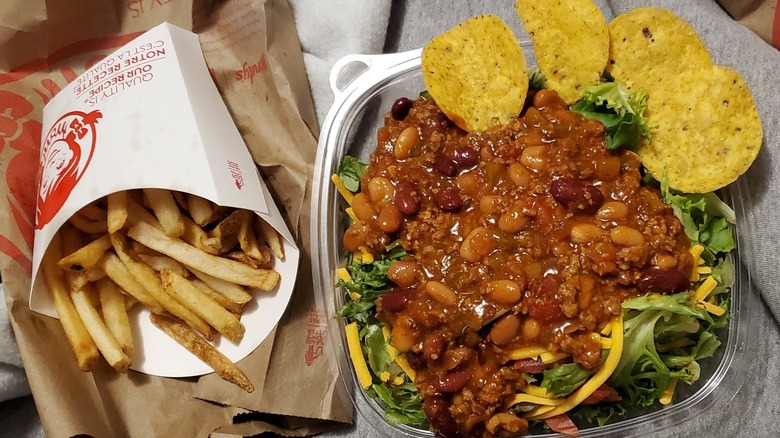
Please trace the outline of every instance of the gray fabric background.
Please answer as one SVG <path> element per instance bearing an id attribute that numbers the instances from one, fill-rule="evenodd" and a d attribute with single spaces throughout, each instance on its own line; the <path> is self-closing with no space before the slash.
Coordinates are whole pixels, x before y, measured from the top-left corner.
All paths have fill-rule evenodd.
<path id="1" fill-rule="evenodd" d="M 710 50 L 714 63 L 731 67 L 741 74 L 752 89 L 764 127 L 764 146 L 747 176 L 752 206 L 747 212 L 748 220 L 741 225 L 740 236 L 748 249 L 744 257 L 756 288 L 760 293 L 751 312 L 750 348 L 738 359 L 746 382 L 723 410 L 706 412 L 670 429 L 654 432 L 651 424 L 646 437 L 780 437 L 780 366 L 778 362 L 780 355 L 780 280 L 778 274 L 780 239 L 780 223 L 773 213 L 780 211 L 780 100 L 778 94 L 780 79 L 780 53 L 726 15 L 714 0 L 675 1 L 671 0 L 596 0 L 607 20 L 622 12 L 638 7 L 652 5 L 669 9 L 685 19 L 693 26 Z M 509 0 L 479 1 L 410 0 L 400 1 L 377 0 L 291 0 L 301 41 L 318 117 L 322 121 L 332 100 L 326 79 L 331 65 L 342 56 L 351 53 L 375 53 L 404 51 L 420 47 L 437 34 L 474 15 L 490 13 L 500 16 L 520 35 L 522 27 Z M 43 437 L 32 397 L 27 396 L 0 403 L 0 437 Z M 359 417 L 354 426 L 324 435 L 335 438 L 375 437 L 381 434 Z M 0 326 L 0 336 L 9 329 Z M 0 362 L 0 367 L 13 367 Z"/>

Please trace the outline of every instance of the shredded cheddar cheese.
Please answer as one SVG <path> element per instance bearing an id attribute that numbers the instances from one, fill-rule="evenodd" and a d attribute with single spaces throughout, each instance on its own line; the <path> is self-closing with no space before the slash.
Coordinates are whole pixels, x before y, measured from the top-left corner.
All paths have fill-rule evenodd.
<path id="1" fill-rule="evenodd" d="M 705 299 L 714 289 L 717 285 L 717 281 L 712 277 L 710 276 L 697 288 L 694 294 L 694 299 L 700 301 Z"/>
<path id="2" fill-rule="evenodd" d="M 528 394 L 532 395 L 536 397 L 549 398 L 554 398 L 553 394 L 548 392 L 545 388 L 535 385 L 530 384 L 525 386 L 522 391 Z"/>
<path id="3" fill-rule="evenodd" d="M 413 383 L 416 377 L 416 373 L 409 364 L 407 359 L 404 355 L 399 353 L 388 341 L 391 333 L 390 329 L 387 325 L 383 325 L 382 330 L 383 336 L 386 343 L 386 349 L 390 357 L 404 372 L 409 378 Z"/>
<path id="4" fill-rule="evenodd" d="M 351 205 L 354 196 L 346 187 L 341 179 L 336 173 L 331 176 L 331 180 L 334 184 L 339 192 L 346 201 L 347 203 Z"/>
<path id="5" fill-rule="evenodd" d="M 351 276 L 346 268 L 339 268 L 337 269 L 336 270 L 336 275 L 337 275 L 339 279 L 343 280 L 344 282 L 348 282 L 351 280 Z"/>
<path id="6" fill-rule="evenodd" d="M 571 409 L 578 405 L 599 388 L 606 381 L 616 368 L 622 355 L 623 345 L 623 323 L 622 316 L 618 316 L 613 319 L 611 323 L 612 327 L 612 346 L 607 357 L 602 366 L 591 378 L 566 398 L 564 402 L 556 406 L 550 410 L 541 410 L 542 406 L 527 413 L 524 418 L 534 420 L 545 419 L 568 412 Z"/>
<path id="7" fill-rule="evenodd" d="M 658 401 L 663 405 L 667 405 L 671 403 L 678 379 L 672 377 L 666 387 L 663 391 Z"/>
<path id="8" fill-rule="evenodd" d="M 545 352 L 540 355 L 539 358 L 543 363 L 548 364 L 556 362 L 560 360 L 569 356 L 567 353 L 558 352 L 560 353 Z"/>
<path id="9" fill-rule="evenodd" d="M 726 311 L 724 308 L 708 302 L 706 301 L 700 301 L 697 306 L 716 316 L 722 316 Z"/>
<path id="10" fill-rule="evenodd" d="M 361 386 L 365 389 L 372 385 L 372 379 L 365 359 L 362 352 L 359 336 L 357 324 L 355 321 L 345 326 L 349 354 Z"/>
<path id="11" fill-rule="evenodd" d="M 512 350 L 509 354 L 509 358 L 513 360 L 527 359 L 532 358 L 536 358 L 545 353 L 550 353 L 547 349 L 543 347 L 525 347 Z"/>
<path id="12" fill-rule="evenodd" d="M 515 397 L 507 406 L 508 407 L 521 403 L 532 403 L 537 405 L 548 406 L 556 406 L 561 404 L 566 400 L 562 398 L 556 398 L 540 397 L 525 393 L 518 393 Z"/>

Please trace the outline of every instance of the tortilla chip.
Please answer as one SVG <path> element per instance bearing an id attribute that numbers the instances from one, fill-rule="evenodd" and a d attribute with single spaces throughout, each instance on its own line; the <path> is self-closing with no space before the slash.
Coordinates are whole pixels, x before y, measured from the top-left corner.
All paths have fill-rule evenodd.
<path id="1" fill-rule="evenodd" d="M 674 76 L 688 69 L 708 68 L 712 63 L 708 50 L 689 24 L 669 11 L 657 8 L 639 8 L 618 16 L 609 24 L 610 46 L 610 57 L 607 69 L 615 79 L 624 81 L 629 91 L 636 92 L 642 90 L 652 92 L 661 87 L 665 87 Z"/>
<path id="2" fill-rule="evenodd" d="M 422 50 L 422 68 L 423 78 L 428 91 L 439 107 L 456 125 L 467 131 L 481 131 L 495 125 L 508 123 L 518 117 L 523 108 L 528 88 L 528 79 L 525 58 L 517 39 L 507 25 L 498 16 L 484 15 L 469 19 L 435 38 Z"/>
<path id="3" fill-rule="evenodd" d="M 568 0 L 564 3 L 529 0 L 516 0 L 515 6 L 533 43 L 539 69 L 547 79 L 545 87 L 556 91 L 567 104 L 571 104 L 579 100 L 582 90 L 587 87 L 598 83 L 607 65 L 609 54 L 609 34 L 605 20 L 598 8 L 591 0 Z"/>
<path id="4" fill-rule="evenodd" d="M 670 188 L 689 193 L 703 193 L 713 191 L 730 184 L 748 169 L 758 154 L 762 141 L 762 127 L 750 89 L 737 72 L 725 67 L 713 66 L 705 69 L 686 71 L 680 74 L 664 88 L 658 88 L 649 96 L 647 116 L 650 126 L 656 127 L 650 144 L 643 144 L 638 151 L 645 166 L 657 179 L 661 179 L 666 171 Z"/>

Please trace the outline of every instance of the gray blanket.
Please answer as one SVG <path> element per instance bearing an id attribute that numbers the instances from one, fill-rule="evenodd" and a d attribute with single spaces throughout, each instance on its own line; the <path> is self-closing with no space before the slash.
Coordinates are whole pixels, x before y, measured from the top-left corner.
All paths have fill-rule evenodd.
<path id="1" fill-rule="evenodd" d="M 754 288 L 760 292 L 750 316 L 753 321 L 749 348 L 743 351 L 745 383 L 725 408 L 706 412 L 671 428 L 656 433 L 654 424 L 649 424 L 645 435 L 663 437 L 780 437 L 780 367 L 773 361 L 780 356 L 780 279 L 777 274 L 780 257 L 772 250 L 780 248 L 780 223 L 771 214 L 780 210 L 780 201 L 775 197 L 780 191 L 780 101 L 778 94 L 780 53 L 745 28 L 731 20 L 713 0 L 676 1 L 672 0 L 624 0 L 596 1 L 608 20 L 620 13 L 641 6 L 657 6 L 669 9 L 690 22 L 710 49 L 714 63 L 734 68 L 743 76 L 753 91 L 765 131 L 763 150 L 747 175 L 753 204 L 745 224 L 741 224 L 740 237 L 751 250 L 745 261 L 750 271 Z M 302 45 L 318 116 L 322 122 L 332 99 L 326 78 L 333 63 L 345 54 L 395 52 L 419 48 L 436 35 L 471 16 L 488 13 L 499 15 L 520 35 L 522 27 L 512 7 L 512 1 L 466 0 L 391 1 L 387 0 L 291 0 Z M 0 436 L 19 437 L 43 436 L 32 399 L 28 396 L 0 403 Z M 27 392 L 10 336 L 10 330 L 0 313 L 0 401 Z M 355 426 L 327 434 L 332 437 L 369 437 L 381 435 L 359 417 Z"/>

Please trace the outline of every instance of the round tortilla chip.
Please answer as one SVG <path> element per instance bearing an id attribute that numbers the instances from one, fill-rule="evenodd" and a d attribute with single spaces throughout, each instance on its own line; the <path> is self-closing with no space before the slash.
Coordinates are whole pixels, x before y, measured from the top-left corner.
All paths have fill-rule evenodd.
<path id="1" fill-rule="evenodd" d="M 659 87 L 665 87 L 670 78 L 688 69 L 706 68 L 712 64 L 708 49 L 688 23 L 668 10 L 657 8 L 639 8 L 618 16 L 609 24 L 610 44 L 609 62 L 607 69 L 614 78 L 625 82 L 629 91 L 636 92 L 641 90 L 652 91 Z"/>
<path id="2" fill-rule="evenodd" d="M 484 15 L 469 19 L 435 38 L 423 49 L 421 62 L 424 82 L 429 93 L 439 107 L 456 125 L 467 131 L 479 131 L 516 119 L 522 110 L 528 89 L 528 79 L 525 58 L 521 48 L 511 29 L 498 16 Z"/>
<path id="3" fill-rule="evenodd" d="M 761 146 L 763 134 L 761 122 L 748 86 L 738 73 L 726 67 L 714 66 L 704 69 L 685 71 L 667 83 L 667 87 L 657 89 L 649 97 L 647 115 L 649 125 L 654 127 L 651 141 L 640 146 L 638 152 L 645 167 L 659 180 L 666 174 L 670 188 L 689 193 L 704 193 L 714 191 L 731 183 L 747 170 L 755 159 Z"/>
<path id="4" fill-rule="evenodd" d="M 607 65 L 609 54 L 609 34 L 604 17 L 596 5 L 590 0 L 568 0 L 564 2 L 555 2 L 531 0 L 516 0 L 515 6 L 533 43 L 539 69 L 547 79 L 545 87 L 556 91 L 567 104 L 571 104 L 580 99 L 581 93 L 586 87 L 597 84 Z"/>

